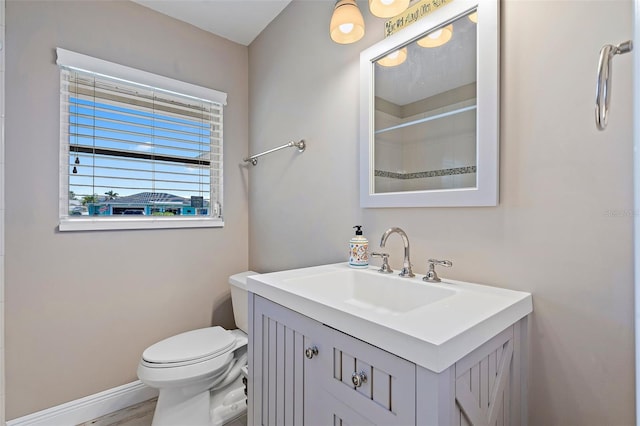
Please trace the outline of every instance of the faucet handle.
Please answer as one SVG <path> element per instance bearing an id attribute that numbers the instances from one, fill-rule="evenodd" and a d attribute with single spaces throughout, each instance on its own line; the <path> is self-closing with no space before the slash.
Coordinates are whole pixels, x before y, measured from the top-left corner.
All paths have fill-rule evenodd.
<path id="1" fill-rule="evenodd" d="M 436 265 L 446 267 L 450 267 L 453 265 L 451 261 L 447 260 L 428 259 L 428 264 L 429 268 L 424 278 L 423 276 L 423 281 L 430 282 L 440 282 L 441 280 L 437 275 L 435 268 Z"/>
<path id="2" fill-rule="evenodd" d="M 383 259 L 383 263 L 378 271 L 378 272 L 385 273 L 393 273 L 393 271 L 389 265 L 388 262 L 389 254 L 387 253 L 372 252 L 370 256 L 376 257 L 380 257 Z"/>

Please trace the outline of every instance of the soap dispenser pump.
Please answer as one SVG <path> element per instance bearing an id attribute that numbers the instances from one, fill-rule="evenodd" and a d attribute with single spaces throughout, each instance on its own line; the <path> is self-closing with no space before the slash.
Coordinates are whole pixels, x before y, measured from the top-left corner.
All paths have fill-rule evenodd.
<path id="1" fill-rule="evenodd" d="M 356 229 L 354 237 L 350 241 L 349 245 L 350 251 L 349 262 L 349 266 L 355 268 L 368 268 L 368 240 L 363 236 L 362 227 L 361 225 L 357 225 L 352 228 Z"/>

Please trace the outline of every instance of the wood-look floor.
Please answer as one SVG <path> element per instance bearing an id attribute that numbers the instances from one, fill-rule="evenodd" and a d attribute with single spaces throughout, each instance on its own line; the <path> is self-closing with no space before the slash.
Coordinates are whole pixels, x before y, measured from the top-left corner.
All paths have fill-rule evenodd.
<path id="1" fill-rule="evenodd" d="M 154 411 L 157 400 L 157 397 L 121 410 L 111 413 L 90 421 L 83 423 L 77 426 L 150 426 L 152 421 Z"/>
<path id="2" fill-rule="evenodd" d="M 157 398 L 152 399 L 98 418 L 78 425 L 79 426 L 151 426 Z M 225 426 L 246 426 L 246 416 L 234 421 Z"/>

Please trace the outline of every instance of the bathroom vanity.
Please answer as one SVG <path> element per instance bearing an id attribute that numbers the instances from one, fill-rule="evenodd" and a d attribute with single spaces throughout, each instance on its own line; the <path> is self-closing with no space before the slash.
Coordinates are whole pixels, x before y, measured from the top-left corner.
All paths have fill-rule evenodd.
<path id="1" fill-rule="evenodd" d="M 343 263 L 253 276 L 248 279 L 250 319 L 249 372 L 249 423 L 256 425 L 463 425 L 486 424 L 511 425 L 526 424 L 526 363 L 527 317 L 532 310 L 531 294 L 449 280 L 436 284 L 423 282 L 419 277 L 405 278 L 377 273 L 376 269 L 354 270 Z"/>

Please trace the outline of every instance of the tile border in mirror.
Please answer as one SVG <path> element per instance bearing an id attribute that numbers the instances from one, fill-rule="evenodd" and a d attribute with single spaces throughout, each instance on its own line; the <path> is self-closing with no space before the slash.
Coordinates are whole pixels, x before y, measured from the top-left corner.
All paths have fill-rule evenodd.
<path id="1" fill-rule="evenodd" d="M 476 171 L 476 166 L 468 166 L 464 167 L 460 167 L 427 171 L 407 173 L 393 172 L 375 169 L 375 177 L 385 177 L 397 179 L 413 179 L 433 177 L 448 176 L 453 175 L 475 173 Z"/>

